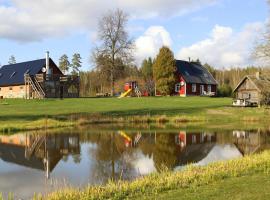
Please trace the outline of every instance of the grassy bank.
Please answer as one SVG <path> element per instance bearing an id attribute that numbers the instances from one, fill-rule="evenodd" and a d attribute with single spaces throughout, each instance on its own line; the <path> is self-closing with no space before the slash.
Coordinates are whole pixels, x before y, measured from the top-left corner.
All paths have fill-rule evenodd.
<path id="1" fill-rule="evenodd" d="M 203 200 L 201 199 L 210 200 L 263 200 L 270 199 L 270 191 L 269 193 L 270 185 L 270 175 L 263 173 L 258 173 L 256 174 L 248 175 L 240 177 L 235 177 L 210 184 L 196 188 L 184 189 L 173 190 L 159 195 L 154 196 L 150 196 L 139 198 L 141 199 L 145 199 L 174 200 L 182 199 L 185 200 Z"/>
<path id="2" fill-rule="evenodd" d="M 194 191 L 204 192 L 206 199 L 212 195 L 210 191 L 204 191 L 204 188 L 208 186 L 208 190 L 211 185 L 217 185 L 221 187 L 222 183 L 226 183 L 227 187 L 224 186 L 223 190 L 224 194 L 229 194 L 235 189 L 228 186 L 232 183 L 239 185 L 238 192 L 242 192 L 240 186 L 244 187 L 248 180 L 256 181 L 260 184 L 264 180 L 260 179 L 265 176 L 269 177 L 270 167 L 270 151 L 267 151 L 260 154 L 246 157 L 225 162 L 217 162 L 204 167 L 191 166 L 180 172 L 164 172 L 160 174 L 154 174 L 129 182 L 124 181 L 115 183 L 110 183 L 105 186 L 91 186 L 82 190 L 74 189 L 68 189 L 56 192 L 44 197 L 44 199 L 54 200 L 93 199 L 136 199 L 158 197 L 166 199 L 169 197 L 173 198 L 179 195 L 179 193 L 186 195 L 186 199 L 193 199 L 194 195 Z M 259 196 L 270 194 L 267 192 L 259 193 L 256 195 Z M 217 186 L 214 190 L 218 190 Z M 258 187 L 262 187 L 259 184 Z"/>
<path id="3" fill-rule="evenodd" d="M 167 122 L 177 123 L 190 122 L 233 122 L 237 121 L 244 122 L 260 122 L 269 120 L 268 115 L 270 114 L 270 110 L 263 108 L 235 108 L 231 107 L 231 98 L 217 98 L 191 97 L 187 98 L 173 97 L 150 97 L 148 98 L 126 98 L 122 99 L 112 98 L 97 98 L 67 99 L 61 100 L 57 99 L 41 100 L 24 100 L 14 99 L 0 100 L 0 131 L 6 132 L 12 130 L 28 130 L 46 126 L 51 127 L 59 127 L 72 126 L 80 124 L 96 123 L 127 122 L 156 122 L 160 123 Z"/>

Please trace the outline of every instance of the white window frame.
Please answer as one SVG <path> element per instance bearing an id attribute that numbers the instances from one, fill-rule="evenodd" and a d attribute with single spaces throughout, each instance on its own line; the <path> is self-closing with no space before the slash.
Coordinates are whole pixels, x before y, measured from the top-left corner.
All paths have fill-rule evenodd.
<path id="1" fill-rule="evenodd" d="M 210 85 L 208 85 L 207 90 L 209 93 L 212 92 L 212 86 Z"/>
<path id="2" fill-rule="evenodd" d="M 178 93 L 179 93 L 179 92 L 181 88 L 181 84 L 180 83 L 176 83 L 178 84 L 175 84 L 175 92 Z"/>
<path id="3" fill-rule="evenodd" d="M 197 85 L 196 84 L 192 84 L 192 91 L 194 94 L 197 90 Z"/>

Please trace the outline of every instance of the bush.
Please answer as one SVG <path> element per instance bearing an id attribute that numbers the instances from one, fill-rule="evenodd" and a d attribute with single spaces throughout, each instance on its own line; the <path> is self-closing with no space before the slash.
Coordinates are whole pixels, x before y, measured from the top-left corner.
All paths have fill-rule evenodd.
<path id="1" fill-rule="evenodd" d="M 232 90 L 231 86 L 230 86 L 226 84 L 218 87 L 217 96 L 222 97 L 232 97 Z"/>

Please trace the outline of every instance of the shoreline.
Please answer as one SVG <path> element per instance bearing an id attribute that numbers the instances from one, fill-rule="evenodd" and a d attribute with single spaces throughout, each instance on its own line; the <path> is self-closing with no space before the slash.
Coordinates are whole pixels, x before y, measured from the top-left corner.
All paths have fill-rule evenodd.
<path id="1" fill-rule="evenodd" d="M 138 199 L 142 197 L 155 195 L 174 190 L 193 188 L 195 189 L 207 184 L 219 182 L 223 180 L 227 180 L 231 178 L 257 174 L 270 174 L 270 151 L 265 151 L 261 153 L 227 161 L 221 161 L 210 164 L 206 166 L 196 166 L 190 165 L 182 171 L 170 172 L 166 170 L 159 173 L 155 173 L 130 181 L 109 182 L 106 186 L 90 186 L 83 189 L 68 188 L 54 192 L 43 197 L 43 199 L 54 200 L 63 200 L 67 199 L 71 200 L 84 199 L 129 199 L 131 198 Z"/>
<path id="2" fill-rule="evenodd" d="M 41 118 L 37 120 L 33 121 L 11 121 L 13 120 L 8 121 L 0 122 L 0 133 L 7 133 L 23 131 L 28 131 L 48 129 L 61 128 L 75 128 L 76 126 L 99 125 L 113 125 L 117 124 L 121 125 L 126 124 L 153 124 L 162 125 L 171 124 L 177 126 L 177 125 L 196 124 L 206 124 L 210 125 L 217 124 L 228 124 L 237 123 L 241 124 L 254 123 L 254 124 L 258 123 L 263 124 L 270 123 L 270 119 L 268 113 L 270 111 L 265 109 L 261 114 L 256 116 L 252 115 L 248 116 L 239 115 L 236 117 L 232 117 L 218 116 L 203 114 L 199 116 L 176 116 L 156 115 L 152 116 L 148 115 L 120 116 L 113 116 L 97 114 L 90 114 L 78 115 L 74 118 L 74 114 L 70 114 L 70 116 L 64 117 L 67 119 L 57 117 L 53 117 Z M 264 112 L 267 111 L 267 114 Z"/>

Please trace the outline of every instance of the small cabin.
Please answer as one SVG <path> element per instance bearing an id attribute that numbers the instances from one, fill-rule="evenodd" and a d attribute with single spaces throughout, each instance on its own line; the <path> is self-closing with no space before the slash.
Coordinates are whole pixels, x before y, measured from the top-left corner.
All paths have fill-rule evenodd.
<path id="1" fill-rule="evenodd" d="M 244 106 L 242 107 L 251 106 L 258 106 L 262 103 L 263 97 L 263 93 L 269 91 L 270 91 L 270 78 L 263 76 L 258 72 L 257 71 L 256 75 L 249 75 L 244 77 L 233 91 L 235 98 L 233 102 L 234 107 L 235 106 Z"/>
<path id="2" fill-rule="evenodd" d="M 37 99 L 50 98 L 75 98 L 79 97 L 79 85 L 80 81 L 79 76 L 75 75 L 64 75 L 58 67 L 54 62 L 49 56 L 49 52 L 46 53 L 46 58 L 30 61 L 8 65 L 5 65 L 0 68 L 0 98 L 19 98 L 32 99 L 39 98 Z"/>

